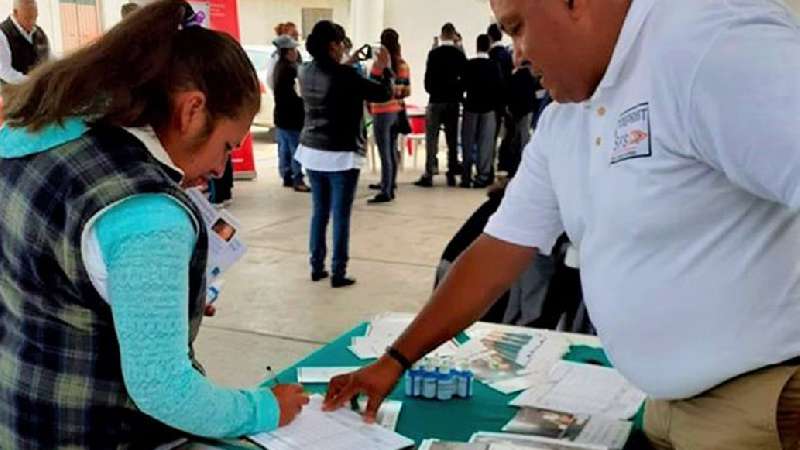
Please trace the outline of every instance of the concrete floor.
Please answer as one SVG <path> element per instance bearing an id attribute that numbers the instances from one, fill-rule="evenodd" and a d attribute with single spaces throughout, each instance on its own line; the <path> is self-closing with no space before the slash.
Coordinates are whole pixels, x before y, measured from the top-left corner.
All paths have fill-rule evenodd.
<path id="1" fill-rule="evenodd" d="M 426 301 L 431 291 L 435 269 L 445 245 L 466 219 L 485 200 L 485 191 L 444 187 L 444 177 L 436 177 L 440 187 L 423 190 L 412 185 L 422 172 L 413 168 L 410 160 L 400 175 L 397 201 L 389 205 L 368 206 L 365 201 L 374 194 L 366 186 L 379 180 L 379 174 L 371 172 L 369 164 L 362 172 L 353 215 L 349 272 L 359 283 L 351 288 L 333 290 L 326 282 L 312 283 L 309 278 L 308 242 L 311 196 L 280 187 L 277 171 L 276 146 L 267 142 L 257 133 L 256 154 L 258 177 L 255 181 L 237 182 L 234 192 L 234 203 L 229 209 L 242 223 L 244 240 L 250 249 L 244 259 L 227 274 L 216 317 L 206 319 L 197 343 L 197 352 L 212 379 L 225 386 L 249 387 L 263 379 L 266 365 L 281 370 L 369 317 L 384 311 L 415 312 Z"/>

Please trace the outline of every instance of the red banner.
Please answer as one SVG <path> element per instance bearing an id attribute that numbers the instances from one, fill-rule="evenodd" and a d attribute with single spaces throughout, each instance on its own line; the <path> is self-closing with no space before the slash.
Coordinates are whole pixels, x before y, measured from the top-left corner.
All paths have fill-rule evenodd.
<path id="1" fill-rule="evenodd" d="M 210 28 L 228 33 L 239 41 L 240 33 L 237 0 L 209 0 Z M 252 179 L 256 177 L 256 171 L 253 147 L 253 139 L 251 134 L 247 135 L 240 148 L 234 151 L 232 155 L 235 177 L 241 179 Z"/>

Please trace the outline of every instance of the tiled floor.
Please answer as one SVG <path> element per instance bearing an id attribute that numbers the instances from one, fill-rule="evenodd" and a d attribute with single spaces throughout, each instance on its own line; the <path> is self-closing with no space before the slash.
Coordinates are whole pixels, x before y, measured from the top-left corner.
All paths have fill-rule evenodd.
<path id="1" fill-rule="evenodd" d="M 218 315 L 205 321 L 197 345 L 197 351 L 211 378 L 223 385 L 241 387 L 253 385 L 262 379 L 267 364 L 276 370 L 285 367 L 369 317 L 383 311 L 417 311 L 431 292 L 435 268 L 444 246 L 470 214 L 485 199 L 485 192 L 444 187 L 444 177 L 437 177 L 438 187 L 434 189 L 417 188 L 411 184 L 420 174 L 409 161 L 400 176 L 397 202 L 388 205 L 368 206 L 365 201 L 373 194 L 366 187 L 380 178 L 368 165 L 362 173 L 352 224 L 350 273 L 359 280 L 352 288 L 334 290 L 326 283 L 312 283 L 309 279 L 308 254 L 308 232 L 310 213 L 310 196 L 282 188 L 277 174 L 276 147 L 257 138 L 256 156 L 259 175 L 256 181 L 237 182 L 235 189 L 235 201 L 229 210 L 242 222 L 244 238 L 249 248 L 247 256 L 226 275 L 223 293 L 218 303 Z"/>

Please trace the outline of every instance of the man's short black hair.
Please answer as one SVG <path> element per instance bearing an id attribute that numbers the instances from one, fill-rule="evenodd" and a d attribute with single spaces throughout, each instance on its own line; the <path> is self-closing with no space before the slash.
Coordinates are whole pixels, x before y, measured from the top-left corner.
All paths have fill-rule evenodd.
<path id="1" fill-rule="evenodd" d="M 442 26 L 441 33 L 442 37 L 449 37 L 451 38 L 456 36 L 457 32 L 456 28 L 452 23 L 448 22 Z"/>
<path id="2" fill-rule="evenodd" d="M 482 34 L 477 37 L 477 51 L 484 53 L 488 52 L 491 46 L 490 36 L 486 34 Z"/>
<path id="3" fill-rule="evenodd" d="M 503 36 L 500 26 L 496 23 L 494 23 L 489 26 L 487 30 L 487 34 L 490 38 L 493 43 L 501 41 Z"/>

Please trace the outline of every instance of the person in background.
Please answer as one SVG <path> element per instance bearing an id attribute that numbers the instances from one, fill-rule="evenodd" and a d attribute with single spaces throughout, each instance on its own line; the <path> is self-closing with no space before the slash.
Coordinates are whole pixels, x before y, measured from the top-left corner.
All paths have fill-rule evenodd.
<path id="1" fill-rule="evenodd" d="M 444 126 L 448 152 L 448 161 L 447 180 L 448 186 L 456 186 L 456 175 L 461 171 L 461 164 L 458 157 L 458 128 L 461 99 L 463 95 L 462 74 L 467 61 L 465 54 L 454 45 L 457 34 L 455 27 L 452 23 L 446 23 L 442 28 L 438 47 L 431 50 L 427 58 L 425 76 L 425 90 L 430 95 L 426 113 L 426 161 L 425 172 L 414 185 L 421 187 L 432 187 L 434 174 L 438 171 L 439 136 L 441 127 Z"/>
<path id="2" fill-rule="evenodd" d="M 231 156 L 229 155 L 225 165 L 225 168 L 221 175 L 208 181 L 209 195 L 209 200 L 216 208 L 221 209 L 230 206 L 233 202 L 234 169 Z"/>
<path id="3" fill-rule="evenodd" d="M 286 22 L 284 23 L 280 23 L 274 27 L 275 37 L 272 42 L 272 43 L 276 48 L 267 63 L 266 72 L 266 80 L 264 80 L 269 89 L 274 91 L 274 69 L 280 57 L 277 41 L 281 36 L 287 35 L 299 43 L 300 39 L 299 30 L 294 22 Z M 302 57 L 300 57 L 297 62 L 302 64 Z"/>
<path id="4" fill-rule="evenodd" d="M 136 3 L 130 2 L 122 5 L 120 11 L 120 15 L 122 19 L 124 19 L 134 12 L 140 9 L 140 6 Z"/>
<path id="5" fill-rule="evenodd" d="M 0 449 L 13 450 L 152 448 L 191 435 L 212 438 L 232 438 L 272 430 L 291 421 L 309 400 L 300 386 L 226 390 L 205 377 L 192 349 L 207 305 L 205 279 L 209 239 L 200 210 L 183 190 L 222 174 L 229 153 L 243 140 L 260 105 L 260 94 L 256 72 L 241 46 L 229 35 L 203 28 L 187 2 L 160 0 L 127 18 L 88 46 L 36 71 L 22 84 L 5 86 L 6 125 L 0 130 L 0 197 L 14 200 L 0 202 L 0 388 Z"/>
<path id="6" fill-rule="evenodd" d="M 494 162 L 496 143 L 495 135 L 497 117 L 495 113 L 506 94 L 506 85 L 499 64 L 489 58 L 490 40 L 489 35 L 483 34 L 477 37 L 477 56 L 467 62 L 463 72 L 463 85 L 465 89 L 462 131 L 462 141 L 464 157 L 462 181 L 460 187 L 486 188 L 494 182 Z M 473 184 L 473 164 L 478 171 Z"/>
<path id="7" fill-rule="evenodd" d="M 284 187 L 291 187 L 297 192 L 306 193 L 310 192 L 310 188 L 305 184 L 303 170 L 301 164 L 294 158 L 296 153 L 303 125 L 305 113 L 303 101 L 299 94 L 297 84 L 299 55 L 298 42 L 288 35 L 283 35 L 276 39 L 276 44 L 279 50 L 279 59 L 274 72 L 274 96 L 275 100 L 274 117 L 277 133 L 279 160 L 279 171 L 282 178 Z"/>
<path id="8" fill-rule="evenodd" d="M 538 80 L 533 74 L 530 63 L 526 61 L 517 63 L 510 80 L 509 88 L 507 117 L 510 118 L 508 129 L 513 132 L 509 141 L 509 147 L 505 157 L 505 161 L 500 161 L 501 166 L 503 162 L 510 177 L 515 175 L 520 163 L 523 150 L 530 140 L 531 136 L 533 115 L 538 111 L 541 102 L 536 98 L 542 88 Z"/>
<path id="9" fill-rule="evenodd" d="M 38 14 L 38 8 L 36 0 L 14 0 L 12 14 L 0 24 L 0 77 L 0 85 L 16 84 L 25 80 L 27 74 L 36 67 L 50 58 L 50 45 L 47 37 L 43 30 L 36 25 Z"/>
<path id="10" fill-rule="evenodd" d="M 388 103 L 370 103 L 370 111 L 373 116 L 374 131 L 381 162 L 381 174 L 380 193 L 367 202 L 371 204 L 393 202 L 395 195 L 399 159 L 398 148 L 398 122 L 401 112 L 406 108 L 403 100 L 411 95 L 410 74 L 410 67 L 402 57 L 399 36 L 396 30 L 389 28 L 382 32 L 380 42 L 390 53 L 391 69 L 394 73 L 392 98 Z M 375 67 L 371 72 L 371 77 L 379 81 L 383 76 L 383 70 L 379 67 Z"/>
<path id="11" fill-rule="evenodd" d="M 309 241 L 310 253 L 311 279 L 315 282 L 331 276 L 325 268 L 327 250 L 326 236 L 329 217 L 333 215 L 333 249 L 331 287 L 338 288 L 354 285 L 357 280 L 347 277 L 347 265 L 349 257 L 350 220 L 356 188 L 365 153 L 365 136 L 363 128 L 364 102 L 386 102 L 392 98 L 392 78 L 389 54 L 384 47 L 378 53 L 373 67 L 376 72 L 383 72 L 383 77 L 376 81 L 361 76 L 353 66 L 343 63 L 345 35 L 342 28 L 332 22 L 324 20 L 316 24 L 306 42 L 306 47 L 313 58 L 312 62 L 302 65 L 299 78 L 306 114 L 296 158 L 306 168 L 312 191 L 312 212 Z"/>
<path id="12" fill-rule="evenodd" d="M 508 171 L 509 162 L 513 160 L 511 154 L 513 151 L 513 146 L 512 142 L 514 137 L 513 119 L 509 115 L 507 109 L 510 98 L 504 98 L 502 102 L 498 103 L 497 120 L 497 127 L 495 139 L 500 138 L 500 144 L 498 154 L 498 169 L 502 171 Z M 487 32 L 490 38 L 491 44 L 491 48 L 488 56 L 499 64 L 504 81 L 508 86 L 510 83 L 511 76 L 515 67 L 511 50 L 503 44 L 502 40 L 503 36 L 502 32 L 498 24 L 494 23 L 488 27 Z"/>

